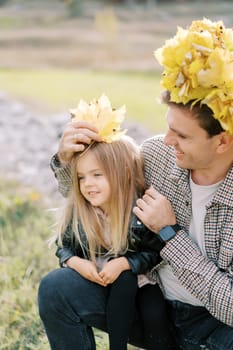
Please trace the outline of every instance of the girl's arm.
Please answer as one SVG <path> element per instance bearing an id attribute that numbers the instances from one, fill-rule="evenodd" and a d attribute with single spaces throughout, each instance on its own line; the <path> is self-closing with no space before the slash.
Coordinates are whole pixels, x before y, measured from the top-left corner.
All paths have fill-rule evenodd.
<path id="1" fill-rule="evenodd" d="M 162 260 L 160 256 L 160 252 L 165 245 L 161 242 L 156 234 L 151 231 L 135 216 L 133 215 L 131 223 L 129 237 L 129 249 L 125 256 L 127 259 L 131 269 L 133 273 L 137 274 L 141 274 L 145 273 L 149 271 Z"/>
<path id="2" fill-rule="evenodd" d="M 64 267 L 64 265 L 67 261 L 67 260 L 76 255 L 77 255 L 77 249 L 74 243 L 73 234 L 71 227 L 71 224 L 68 224 L 62 238 L 62 245 L 59 245 L 58 240 L 56 241 L 57 247 L 56 253 L 55 253 L 59 260 L 59 263 L 61 267 Z"/>
<path id="3" fill-rule="evenodd" d="M 67 247 L 59 247 L 58 245 L 56 252 L 57 253 L 55 253 L 59 260 L 59 263 L 61 267 L 65 267 L 65 263 L 66 263 L 68 259 L 75 256 L 75 254 L 73 250 L 71 248 Z"/>
<path id="4" fill-rule="evenodd" d="M 122 272 L 127 270 L 131 270 L 133 274 L 142 274 L 147 272 L 151 270 L 155 265 L 158 261 L 158 257 L 157 253 L 147 251 L 147 252 L 134 253 L 132 252 L 120 257 L 112 259 L 105 264 L 99 274 L 103 281 L 107 284 L 113 283 L 119 276 Z"/>
<path id="5" fill-rule="evenodd" d="M 131 269 L 134 274 L 143 274 L 147 272 L 148 272 L 162 260 L 158 252 L 149 249 L 144 251 L 138 252 L 132 252 L 128 251 L 125 256 L 126 260 L 127 259 Z"/>

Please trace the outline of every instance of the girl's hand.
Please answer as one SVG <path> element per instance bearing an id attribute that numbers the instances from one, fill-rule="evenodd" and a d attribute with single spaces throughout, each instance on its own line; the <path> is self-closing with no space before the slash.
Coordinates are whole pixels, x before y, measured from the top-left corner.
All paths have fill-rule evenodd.
<path id="1" fill-rule="evenodd" d="M 89 123 L 84 121 L 75 122 L 71 122 L 67 123 L 65 127 L 62 135 L 60 140 L 58 152 L 58 157 L 61 163 L 61 164 L 65 165 L 69 163 L 74 153 L 83 151 L 86 144 L 90 144 L 92 140 L 101 141 L 101 140 L 98 134 L 98 130 Z"/>
<path id="2" fill-rule="evenodd" d="M 115 258 L 109 261 L 104 265 L 102 269 L 99 273 L 99 275 L 101 278 L 106 284 L 106 285 L 112 283 L 118 278 L 121 273 L 122 272 L 126 270 L 130 270 L 130 266 L 127 259 L 125 257 L 121 257 L 119 258 Z"/>
<path id="3" fill-rule="evenodd" d="M 106 284 L 100 276 L 98 272 L 95 264 L 91 261 L 77 257 L 78 256 L 74 256 L 72 257 L 66 261 L 67 266 L 77 271 L 84 278 L 103 286 L 106 286 Z"/>

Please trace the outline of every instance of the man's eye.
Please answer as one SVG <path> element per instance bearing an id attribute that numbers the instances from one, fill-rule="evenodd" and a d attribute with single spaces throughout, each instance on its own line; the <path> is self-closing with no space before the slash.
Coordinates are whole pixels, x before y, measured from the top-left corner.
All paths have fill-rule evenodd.
<path id="1" fill-rule="evenodd" d="M 182 139 L 186 139 L 186 136 L 181 134 L 177 134 L 178 137 Z"/>

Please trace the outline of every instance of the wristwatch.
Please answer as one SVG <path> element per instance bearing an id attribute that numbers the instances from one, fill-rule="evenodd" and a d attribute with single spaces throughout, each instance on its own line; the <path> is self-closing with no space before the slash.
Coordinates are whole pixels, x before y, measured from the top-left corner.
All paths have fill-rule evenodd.
<path id="1" fill-rule="evenodd" d="M 165 243 L 172 239 L 177 233 L 181 228 L 178 224 L 174 224 L 176 225 L 166 226 L 160 230 L 158 234 L 158 238 L 163 242 Z"/>

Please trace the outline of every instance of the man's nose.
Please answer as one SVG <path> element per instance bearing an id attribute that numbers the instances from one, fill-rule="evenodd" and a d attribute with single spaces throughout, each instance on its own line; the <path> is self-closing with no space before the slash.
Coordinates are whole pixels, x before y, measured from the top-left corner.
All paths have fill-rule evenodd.
<path id="1" fill-rule="evenodd" d="M 169 130 L 168 130 L 164 138 L 164 144 L 168 146 L 175 146 L 177 143 L 177 137 L 175 133 L 173 131 Z"/>

